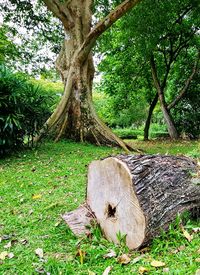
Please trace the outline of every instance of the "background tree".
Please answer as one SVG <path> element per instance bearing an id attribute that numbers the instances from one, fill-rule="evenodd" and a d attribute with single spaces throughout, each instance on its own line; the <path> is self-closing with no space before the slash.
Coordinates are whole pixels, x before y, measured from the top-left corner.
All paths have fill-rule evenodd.
<path id="1" fill-rule="evenodd" d="M 132 90 L 138 90 L 138 84 L 145 88 L 148 102 L 150 103 L 149 113 L 146 122 L 144 134 L 145 139 L 147 139 L 151 116 L 159 98 L 164 117 L 170 134 L 172 138 L 177 138 L 178 134 L 169 110 L 177 104 L 177 100 L 181 100 L 198 69 L 199 27 L 199 18 L 198 13 L 199 9 L 199 5 L 197 1 L 178 1 L 175 3 L 172 1 L 166 1 L 162 3 L 155 1 L 143 1 L 138 7 L 127 16 L 125 20 L 117 23 L 107 36 L 105 35 L 101 41 L 100 51 L 104 52 L 104 59 L 99 69 L 104 72 L 103 77 L 103 83 L 106 91 L 116 90 L 115 95 L 122 92 L 125 98 L 130 89 L 123 88 L 123 85 L 118 85 L 116 79 L 120 75 L 125 87 L 130 87 L 127 85 L 131 82 Z M 182 71 L 184 61 L 189 60 L 187 53 L 193 51 L 193 60 L 190 64 L 190 69 L 184 72 L 185 77 L 184 82 L 180 81 L 179 88 L 174 94 L 173 105 L 168 101 L 170 92 L 170 80 L 177 77 L 176 70 Z M 116 38 L 115 43 L 111 45 L 109 41 L 109 34 Z M 115 67 L 115 60 L 123 60 L 127 60 L 120 66 L 119 62 Z M 152 86 L 156 86 L 159 95 Z M 152 72 L 152 76 L 150 76 L 150 67 Z M 145 17 L 141 15 L 145 12 Z M 167 104 L 170 104 L 168 109 Z M 112 77 L 111 72 L 114 74 Z"/>

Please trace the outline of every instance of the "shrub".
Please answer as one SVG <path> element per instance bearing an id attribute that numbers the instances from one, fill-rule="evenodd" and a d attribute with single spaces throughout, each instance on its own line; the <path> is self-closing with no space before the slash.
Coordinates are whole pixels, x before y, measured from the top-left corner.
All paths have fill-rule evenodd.
<path id="1" fill-rule="evenodd" d="M 21 148 L 25 143 L 25 137 L 28 141 L 28 146 L 33 145 L 33 139 L 36 134 L 41 126 L 45 121 L 50 114 L 50 107 L 53 102 L 53 98 L 46 94 L 42 88 L 31 83 L 22 75 L 13 73 L 3 65 L 1 63 L 0 68 L 0 154 L 1 156 L 17 148 Z"/>

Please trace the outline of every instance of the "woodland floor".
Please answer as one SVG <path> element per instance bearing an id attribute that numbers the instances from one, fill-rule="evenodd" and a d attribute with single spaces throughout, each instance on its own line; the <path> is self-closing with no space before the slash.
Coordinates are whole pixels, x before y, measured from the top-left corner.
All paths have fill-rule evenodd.
<path id="1" fill-rule="evenodd" d="M 11 258 L 6 257 L 5 260 L 0 260 L 0 274 L 28 274 L 86 274 L 90 275 L 101 274 L 108 266 L 112 266 L 112 271 L 108 274 L 142 274 L 142 267 L 146 268 L 149 274 L 195 274 L 200 267 L 200 233 L 192 233 L 192 229 L 200 226 L 200 222 L 191 220 L 187 214 L 183 218 L 185 222 L 184 228 L 193 238 L 191 242 L 187 240 L 180 227 L 180 217 L 171 225 L 169 233 L 162 233 L 161 237 L 154 240 L 148 249 L 142 252 L 131 252 L 124 246 L 123 237 L 119 246 L 108 242 L 103 237 L 98 227 L 93 229 L 93 237 L 78 239 L 72 234 L 60 217 L 63 213 L 74 209 L 84 201 L 85 195 L 87 166 L 92 160 L 120 152 L 118 149 L 114 149 L 70 142 L 59 142 L 42 144 L 38 149 L 27 151 L 0 161 L 0 258 L 5 250 L 10 254 Z M 198 142 L 179 142 L 173 143 L 165 141 L 153 142 L 132 141 L 132 145 L 137 148 L 141 148 L 147 153 L 185 154 L 195 157 L 200 157 L 200 146 Z M 124 253 L 129 255 L 132 261 L 124 266 L 118 262 L 118 257 Z M 165 267 L 154 267 L 150 265 L 153 260 L 165 262 Z M 112 248 L 118 256 L 105 259 L 104 257 Z M 37 248 L 43 249 L 44 255 L 41 259 L 34 253 Z M 135 260 L 140 254 L 144 256 Z"/>

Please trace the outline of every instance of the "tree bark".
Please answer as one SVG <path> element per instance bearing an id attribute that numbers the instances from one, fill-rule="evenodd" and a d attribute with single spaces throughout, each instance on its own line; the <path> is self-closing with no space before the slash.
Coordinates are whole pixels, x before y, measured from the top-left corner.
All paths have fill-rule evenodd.
<path id="1" fill-rule="evenodd" d="M 152 75 L 155 87 L 157 91 L 161 108 L 163 114 L 168 130 L 169 134 L 172 139 L 178 139 L 178 133 L 175 126 L 174 122 L 169 110 L 168 110 L 166 101 L 165 100 L 164 91 L 165 85 L 162 86 L 164 87 L 161 87 L 160 82 L 158 78 L 156 66 L 153 55 L 153 53 L 150 60 Z"/>
<path id="2" fill-rule="evenodd" d="M 120 232 L 121 236 L 126 236 L 126 244 L 131 249 L 137 249 L 149 243 L 152 239 L 160 234 L 162 230 L 167 230 L 171 222 L 175 219 L 176 215 L 187 210 L 200 209 L 200 189 L 199 166 L 191 159 L 184 157 L 153 155 L 140 155 L 136 156 L 126 155 L 121 155 L 114 157 L 109 157 L 103 160 L 94 161 L 90 164 L 88 174 L 87 197 L 87 204 L 76 210 L 66 214 L 63 217 L 72 230 L 77 234 L 81 234 L 86 232 L 86 225 L 92 221 L 97 221 L 107 239 L 116 243 L 120 242 L 117 236 Z"/>
<path id="3" fill-rule="evenodd" d="M 149 130 L 151 122 L 152 115 L 155 107 L 158 101 L 158 94 L 157 92 L 153 100 L 150 105 L 148 113 L 148 116 L 145 123 L 144 132 L 144 140 L 148 140 L 149 138 Z"/>
<path id="4" fill-rule="evenodd" d="M 127 151 L 130 147 L 128 146 L 109 129 L 96 115 L 92 102 L 92 89 L 94 70 L 93 61 L 91 51 L 98 37 L 126 12 L 140 2 L 140 0 L 128 0 L 124 1 L 118 6 L 106 17 L 102 20 L 91 30 L 92 12 L 91 13 L 92 0 L 61 1 L 57 0 L 43 0 L 47 6 L 62 22 L 65 29 L 66 38 L 59 56 L 56 63 L 56 66 L 60 73 L 64 82 L 65 86 L 64 94 L 61 100 L 53 114 L 47 121 L 35 141 L 38 141 L 45 135 L 49 135 L 55 138 L 56 141 L 63 137 L 70 138 L 77 141 L 87 141 L 99 145 L 120 146 Z"/>

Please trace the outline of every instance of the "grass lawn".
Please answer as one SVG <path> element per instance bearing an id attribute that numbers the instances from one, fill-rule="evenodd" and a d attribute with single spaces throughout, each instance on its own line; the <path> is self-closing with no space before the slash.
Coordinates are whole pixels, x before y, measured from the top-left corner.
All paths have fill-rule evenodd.
<path id="1" fill-rule="evenodd" d="M 179 218 L 170 228 L 169 232 L 154 240 L 148 249 L 142 252 L 136 252 L 130 251 L 124 246 L 123 242 L 118 246 L 108 242 L 103 238 L 99 229 L 94 227 L 92 238 L 85 238 L 79 239 L 74 236 L 59 216 L 63 213 L 74 209 L 84 201 L 86 184 L 87 166 L 92 160 L 120 152 L 120 150 L 70 142 L 61 142 L 57 143 L 47 143 L 32 151 L 27 151 L 0 161 L 0 258 L 5 250 L 10 253 L 11 257 L 0 260 L 0 274 L 77 274 L 102 274 L 106 267 L 112 266 L 111 274 L 143 274 L 141 267 L 147 268 L 149 274 L 165 274 L 162 266 L 158 268 L 151 266 L 152 259 L 164 262 L 169 269 L 167 274 L 194 274 L 200 267 L 200 238 L 199 233 L 193 233 L 193 239 L 190 243 L 184 236 L 178 224 Z M 200 157 L 200 150 L 198 142 L 184 142 L 180 143 L 160 142 L 146 142 L 132 141 L 133 146 L 143 149 L 147 153 L 187 154 L 196 157 Z M 185 228 L 191 235 L 193 227 L 200 227 L 200 222 L 190 220 L 187 216 Z M 116 258 L 124 253 L 128 254 L 132 261 L 126 265 L 119 264 Z M 108 253 L 112 248 L 118 256 L 106 259 L 102 256 Z M 37 248 L 43 249 L 44 257 L 40 258 L 34 253 Z M 134 264 L 134 259 L 143 253 L 143 257 Z"/>

